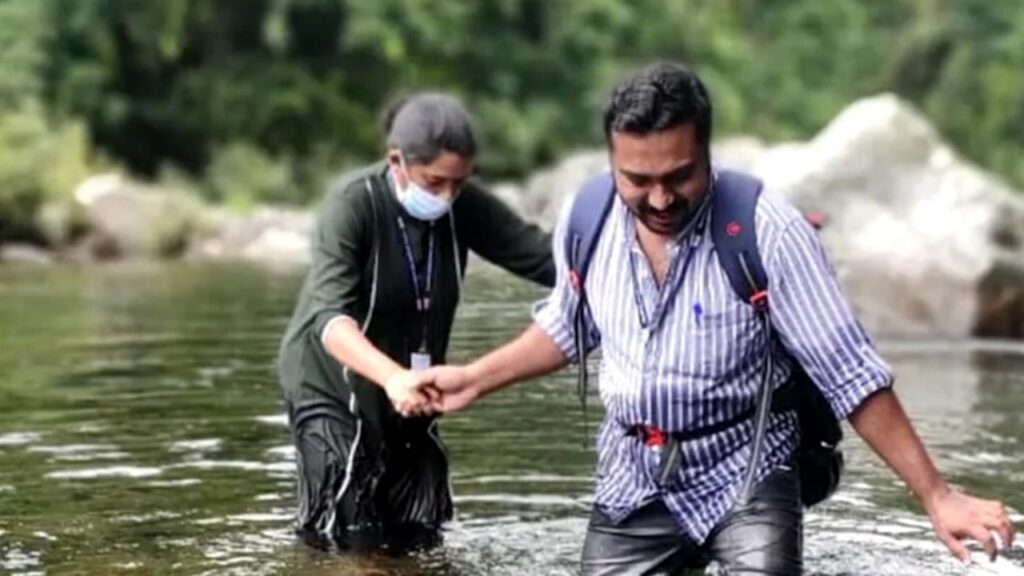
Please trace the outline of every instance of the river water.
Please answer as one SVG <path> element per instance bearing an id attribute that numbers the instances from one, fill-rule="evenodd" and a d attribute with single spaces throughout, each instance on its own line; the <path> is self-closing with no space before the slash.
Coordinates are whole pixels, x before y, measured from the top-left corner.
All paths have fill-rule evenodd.
<path id="1" fill-rule="evenodd" d="M 297 274 L 248 267 L 175 264 L 122 264 L 103 267 L 0 268 L 0 574 L 344 574 L 467 575 L 574 574 L 590 505 L 594 451 L 587 437 L 600 415 L 596 398 L 591 399 L 590 426 L 585 428 L 570 371 L 514 387 L 465 412 L 444 419 L 442 430 L 452 450 L 457 517 L 447 528 L 443 547 L 408 557 L 342 557 L 307 548 L 294 537 L 290 526 L 293 497 L 293 455 L 277 391 L 273 357 L 301 279 Z M 881 342 L 897 373 L 899 394 L 940 465 L 955 484 L 1005 500 L 1021 524 L 1024 478 L 1024 345 L 995 342 Z M 806 573 L 819 575 L 1024 574 L 1024 547 L 1018 544 L 994 565 L 983 560 L 969 570 L 958 565 L 932 535 L 927 519 L 894 476 L 854 437 L 846 442 L 848 471 L 839 494 L 806 515 Z M 497 270 L 473 267 L 452 340 L 452 360 L 467 359 L 515 335 L 528 321 L 528 304 L 542 292 Z"/>

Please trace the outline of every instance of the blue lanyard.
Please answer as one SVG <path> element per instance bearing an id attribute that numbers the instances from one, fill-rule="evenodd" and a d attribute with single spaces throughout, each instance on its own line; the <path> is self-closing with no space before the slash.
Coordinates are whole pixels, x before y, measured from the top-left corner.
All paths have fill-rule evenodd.
<path id="1" fill-rule="evenodd" d="M 703 226 L 699 226 L 696 231 L 695 238 L 690 242 L 679 274 L 675 274 L 680 259 L 676 258 L 666 278 L 670 288 L 666 298 L 661 298 L 659 293 L 659 300 L 655 306 L 655 311 L 658 315 L 657 319 L 659 323 L 664 315 L 663 304 L 669 302 L 674 295 L 681 287 L 687 271 L 696 252 L 697 243 L 703 232 Z M 631 249 L 629 253 L 630 275 L 634 300 L 641 329 L 646 330 L 652 327 L 652 322 L 641 294 L 641 289 L 637 274 L 634 254 Z"/>
<path id="2" fill-rule="evenodd" d="M 424 348 L 427 342 L 427 325 L 431 303 L 431 294 L 433 282 L 434 250 L 435 240 L 434 227 L 433 223 L 430 224 L 427 260 L 427 267 L 423 278 L 418 274 L 406 226 L 404 220 L 399 216 L 397 220 L 400 233 L 402 238 L 405 258 L 414 292 L 416 308 L 421 315 L 423 330 L 422 344 Z"/>

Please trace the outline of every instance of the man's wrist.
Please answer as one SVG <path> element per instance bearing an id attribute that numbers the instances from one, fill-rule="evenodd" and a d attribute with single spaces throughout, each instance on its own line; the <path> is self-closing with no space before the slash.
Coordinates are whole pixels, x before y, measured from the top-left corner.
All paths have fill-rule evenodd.
<path id="1" fill-rule="evenodd" d="M 926 511 L 931 511 L 937 503 L 951 492 L 949 486 L 943 480 L 939 479 L 919 494 L 918 497 Z"/>
<path id="2" fill-rule="evenodd" d="M 478 361 L 470 364 L 466 366 L 467 377 L 469 386 L 473 391 L 476 397 L 484 396 L 488 391 L 490 385 L 487 380 L 487 372 L 484 366 Z"/>

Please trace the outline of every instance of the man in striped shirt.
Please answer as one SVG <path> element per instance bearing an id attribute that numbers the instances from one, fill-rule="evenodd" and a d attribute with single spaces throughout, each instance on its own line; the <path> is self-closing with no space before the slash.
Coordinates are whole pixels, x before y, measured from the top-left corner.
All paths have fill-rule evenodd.
<path id="1" fill-rule="evenodd" d="M 753 419 L 738 417 L 755 404 L 762 373 L 773 390 L 789 380 L 797 361 L 818 387 L 838 418 L 845 419 L 908 485 L 927 510 L 939 538 L 962 560 L 970 559 L 959 538 L 976 538 L 994 555 L 997 540 L 1009 547 L 1014 533 L 1003 505 L 951 490 L 941 478 L 892 391 L 892 375 L 841 292 L 824 249 L 812 227 L 782 196 L 762 193 L 755 212 L 757 244 L 771 285 L 770 332 L 731 288 L 711 243 L 709 205 L 716 177 L 710 161 L 711 103 L 699 78 L 683 65 L 655 64 L 622 81 L 613 93 L 604 118 L 617 194 L 596 245 L 585 284 L 593 331 L 601 348 L 600 395 L 607 413 L 599 434 L 595 504 L 583 549 L 584 575 L 666 573 L 716 560 L 734 574 L 800 574 L 802 567 L 802 508 L 794 457 L 800 428 L 793 412 L 771 413 L 748 499 L 739 498 L 754 439 Z M 570 285 L 563 247 L 569 214 L 563 214 L 553 238 L 559 279 L 552 293 L 535 311 L 534 323 L 518 339 L 465 367 L 437 367 L 422 376 L 444 394 L 438 409 L 450 412 L 508 384 L 557 370 L 575 359 L 572 325 L 577 295 Z M 730 421 L 734 424 L 678 443 L 680 466 L 664 474 L 663 452 L 644 441 L 645 433 L 683 434 Z"/>

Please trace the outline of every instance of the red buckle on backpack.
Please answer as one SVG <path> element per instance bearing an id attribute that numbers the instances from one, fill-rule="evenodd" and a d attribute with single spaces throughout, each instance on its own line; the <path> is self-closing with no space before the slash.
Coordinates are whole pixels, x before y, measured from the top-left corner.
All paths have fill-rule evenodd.
<path id="1" fill-rule="evenodd" d="M 750 298 L 750 304 L 755 310 L 764 311 L 768 306 L 768 294 L 767 290 L 760 290 L 752 295 Z"/>
<path id="2" fill-rule="evenodd" d="M 663 430 L 655 426 L 640 425 L 637 428 L 642 436 L 644 443 L 647 447 L 656 447 L 665 445 L 667 442 L 667 433 Z"/>
<path id="3" fill-rule="evenodd" d="M 569 277 L 570 283 L 576 292 L 579 292 L 581 288 L 581 282 L 580 277 L 578 273 L 575 269 L 569 269 Z"/>
<path id="4" fill-rule="evenodd" d="M 817 230 L 822 229 L 828 219 L 827 215 L 821 211 L 811 211 L 806 214 L 805 217 L 810 224 Z"/>

